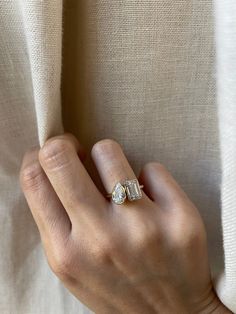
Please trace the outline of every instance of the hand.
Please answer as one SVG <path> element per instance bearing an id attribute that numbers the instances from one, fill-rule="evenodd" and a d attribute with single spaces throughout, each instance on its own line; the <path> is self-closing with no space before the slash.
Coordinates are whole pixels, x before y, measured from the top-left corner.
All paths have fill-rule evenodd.
<path id="1" fill-rule="evenodd" d="M 126 202 L 122 205 L 116 205 L 104 197 L 95 185 L 82 163 L 84 154 L 76 138 L 68 133 L 48 140 L 43 148 L 30 151 L 24 157 L 21 169 L 20 180 L 22 188 L 39 230 L 49 265 L 53 271 L 73 294 L 96 313 L 112 313 L 143 314 L 162 313 L 166 314 L 203 313 L 231 313 L 220 302 L 213 289 L 209 268 L 205 227 L 197 209 L 164 166 L 158 163 L 149 163 L 143 167 L 138 181 L 144 185 L 143 199 L 132 202 Z M 135 175 L 126 158 L 119 144 L 111 140 L 104 140 L 95 144 L 92 150 L 92 156 L 105 188 L 109 194 L 117 182 L 127 178 L 132 179 Z"/>

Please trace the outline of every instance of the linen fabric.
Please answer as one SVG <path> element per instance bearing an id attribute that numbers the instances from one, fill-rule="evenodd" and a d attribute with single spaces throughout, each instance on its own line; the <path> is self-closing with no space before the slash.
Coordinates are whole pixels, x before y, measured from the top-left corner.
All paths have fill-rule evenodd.
<path id="1" fill-rule="evenodd" d="M 38 232 L 18 183 L 19 169 L 24 152 L 32 146 L 44 144 L 47 138 L 61 133 L 65 130 L 70 131 L 78 137 L 88 151 L 97 140 L 104 138 L 113 138 L 121 143 L 130 162 L 137 174 L 146 162 L 155 160 L 165 164 L 199 209 L 206 225 L 208 236 L 211 268 L 219 298 L 235 313 L 236 280 L 235 276 L 236 258 L 235 202 L 236 172 L 234 164 L 236 149 L 235 102 L 236 58 L 235 54 L 236 18 L 236 9 L 234 1 L 188 0 L 175 1 L 163 0 L 98 1 L 54 0 L 9 0 L 0 2 L 0 229 L 0 312 L 4 314 L 39 314 L 90 313 L 88 309 L 66 291 L 56 277 L 51 273 L 43 253 Z M 90 157 L 86 163 L 92 177 L 98 183 Z"/>
<path id="2" fill-rule="evenodd" d="M 59 0 L 41 1 L 0 1 L 0 145 L 0 299 L 0 314 L 37 314 L 84 313 L 84 307 L 72 296 L 65 290 L 57 278 L 53 276 L 46 262 L 42 249 L 38 232 L 20 188 L 18 178 L 20 166 L 24 152 L 32 147 L 43 143 L 48 135 L 56 135 L 62 131 L 60 100 L 61 45 L 62 13 L 62 5 Z"/>
<path id="3" fill-rule="evenodd" d="M 224 272 L 219 278 L 217 287 L 218 293 L 223 303 L 227 305 L 235 314 L 236 310 L 236 220 L 236 166 L 235 162 L 236 158 L 236 68 L 236 1 L 222 1 L 218 0 L 215 4 L 216 28 L 217 66 L 217 72 L 218 108 L 221 151 L 222 171 L 221 187 L 222 211 L 222 221 L 224 245 Z"/>

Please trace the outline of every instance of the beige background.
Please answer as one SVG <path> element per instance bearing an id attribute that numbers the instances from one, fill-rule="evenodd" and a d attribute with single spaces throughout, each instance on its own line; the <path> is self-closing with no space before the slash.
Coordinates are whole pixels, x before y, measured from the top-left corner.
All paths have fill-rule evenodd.
<path id="1" fill-rule="evenodd" d="M 235 248 L 236 230 L 236 126 L 236 74 L 236 18 L 236 0 L 214 0 L 216 13 L 211 0 L 79 0 L 65 0 L 62 7 L 62 0 L 39 1 L 35 0 L 19 1 L 9 0 L 0 2 L 0 222 L 0 314 L 77 314 L 88 313 L 87 309 L 65 289 L 49 268 L 44 255 L 38 231 L 18 182 L 19 171 L 23 155 L 32 146 L 44 145 L 46 139 L 62 132 L 60 94 L 60 78 L 62 77 L 63 118 L 66 130 L 74 132 L 88 151 L 96 140 L 112 137 L 121 143 L 130 162 L 137 173 L 146 162 L 156 160 L 165 164 L 198 207 L 204 219 L 208 232 L 212 271 L 217 275 L 222 269 L 222 276 L 216 285 L 221 300 L 236 313 L 236 252 Z M 90 158 L 86 163 L 93 178 L 98 181 Z M 220 214 L 222 219 L 224 242 L 224 270 L 221 263 L 223 256 L 221 223 Z M 61 42 L 63 36 L 62 72 L 61 76 Z M 214 32 L 214 18 L 218 27 Z M 219 111 L 219 125 L 217 118 L 217 107 Z"/>
<path id="2" fill-rule="evenodd" d="M 220 157 L 219 153 L 215 77 L 215 55 L 213 21 L 213 9 L 211 1 L 121 1 L 96 1 L 67 1 L 65 5 L 64 21 L 63 80 L 62 90 L 63 96 L 63 117 L 66 130 L 73 132 L 88 150 L 98 140 L 104 138 L 114 138 L 122 144 L 129 160 L 137 173 L 146 162 L 156 160 L 165 164 L 199 208 L 207 226 L 212 266 L 213 271 L 220 269 L 222 254 L 220 215 Z M 93 173 L 90 159 L 88 165 Z"/>

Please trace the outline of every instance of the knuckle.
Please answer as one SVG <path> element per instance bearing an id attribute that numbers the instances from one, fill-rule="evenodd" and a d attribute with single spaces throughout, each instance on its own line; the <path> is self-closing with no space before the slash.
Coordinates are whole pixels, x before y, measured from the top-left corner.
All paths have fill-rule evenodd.
<path id="1" fill-rule="evenodd" d="M 160 231 L 154 223 L 154 225 L 148 224 L 139 224 L 139 225 L 137 229 L 138 231 L 134 233 L 133 238 L 133 249 L 134 249 L 136 253 L 141 253 L 147 249 L 149 248 L 152 249 L 155 247 L 160 246 L 162 242 L 162 235 Z"/>
<path id="2" fill-rule="evenodd" d="M 101 265 L 106 265 L 110 263 L 111 258 L 110 254 L 110 250 L 109 249 L 104 247 L 97 246 L 93 248 L 91 253 L 94 260 L 96 264 Z"/>
<path id="3" fill-rule="evenodd" d="M 191 250 L 195 249 L 203 244 L 205 240 L 205 234 L 204 229 L 200 226 L 193 226 L 191 227 L 187 227 L 183 229 L 178 231 L 175 233 L 173 243 L 175 248 L 179 250 Z"/>
<path id="4" fill-rule="evenodd" d="M 120 146 L 117 142 L 112 139 L 103 139 L 94 144 L 93 148 L 92 149 L 92 154 L 97 153 L 102 154 L 106 154 L 112 151 L 118 147 L 120 147 Z"/>
<path id="5" fill-rule="evenodd" d="M 27 190 L 37 190 L 41 185 L 44 180 L 44 177 L 42 169 L 39 163 L 37 162 L 35 162 L 31 164 L 26 166 L 21 170 L 20 175 L 20 181 L 23 188 Z"/>
<path id="6" fill-rule="evenodd" d="M 90 252 L 92 259 L 98 265 L 108 265 L 112 264 L 112 259 L 118 254 L 119 250 L 118 246 L 115 240 L 110 237 L 108 240 L 108 237 L 102 237 L 104 238 L 100 238 L 100 240 L 98 244 L 94 244 L 91 249 Z"/>
<path id="7" fill-rule="evenodd" d="M 70 161 L 68 152 L 71 150 L 71 144 L 63 138 L 56 138 L 52 140 L 51 139 L 47 141 L 43 147 L 39 152 L 39 158 L 43 163 L 44 164 L 50 169 L 58 169 L 67 165 Z"/>
<path id="8" fill-rule="evenodd" d="M 137 251 L 141 251 L 142 252 L 147 249 L 150 248 L 156 247 L 157 245 L 160 246 L 161 244 L 162 239 L 158 233 L 153 234 L 155 233 L 146 232 L 143 236 L 136 239 L 136 243 L 135 248 L 136 246 Z"/>
<path id="9" fill-rule="evenodd" d="M 72 258 L 70 255 L 70 254 L 63 252 L 64 253 L 60 252 L 55 254 L 48 260 L 50 268 L 51 268 L 55 275 L 64 281 L 67 281 L 71 279 L 74 265 L 73 264 Z"/>

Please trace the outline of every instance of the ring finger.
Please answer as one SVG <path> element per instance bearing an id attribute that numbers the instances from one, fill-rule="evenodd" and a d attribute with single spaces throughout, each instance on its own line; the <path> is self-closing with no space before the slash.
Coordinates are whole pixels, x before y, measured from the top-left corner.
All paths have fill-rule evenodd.
<path id="1" fill-rule="evenodd" d="M 107 192 L 110 193 L 114 187 L 118 182 L 122 182 L 128 179 L 129 180 L 136 179 L 136 176 L 122 150 L 120 145 L 116 142 L 110 139 L 106 139 L 98 142 L 93 146 L 91 154 L 96 166 L 102 181 Z M 142 199 L 139 200 L 140 205 L 143 201 L 147 201 L 148 198 L 143 191 L 142 194 Z"/>

